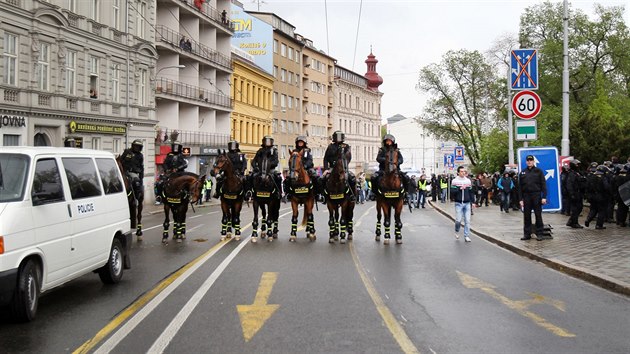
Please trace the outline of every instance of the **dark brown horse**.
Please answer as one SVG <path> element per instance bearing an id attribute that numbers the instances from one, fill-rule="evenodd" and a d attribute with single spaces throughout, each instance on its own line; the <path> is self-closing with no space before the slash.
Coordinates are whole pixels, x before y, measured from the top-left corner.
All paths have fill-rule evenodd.
<path id="1" fill-rule="evenodd" d="M 314 184 L 306 170 L 302 162 L 303 156 L 305 149 L 298 151 L 289 149 L 290 160 L 289 165 L 289 186 L 291 194 L 292 218 L 290 241 L 295 242 L 297 237 L 297 231 L 298 211 L 299 205 L 304 205 L 304 213 L 301 225 L 306 225 L 306 232 L 309 240 L 314 241 L 316 238 L 313 215 L 313 208 L 315 200 Z"/>
<path id="2" fill-rule="evenodd" d="M 188 204 L 194 204 L 201 198 L 201 194 L 205 180 L 205 175 L 201 177 L 193 173 L 186 172 L 175 173 L 165 181 L 162 200 L 164 206 L 165 218 L 163 226 L 162 244 L 168 244 L 169 227 L 170 221 L 169 217 L 171 212 L 173 216 L 173 238 L 177 243 L 181 243 L 185 239 L 186 227 L 186 215 L 188 208 Z"/>
<path id="3" fill-rule="evenodd" d="M 225 240 L 227 238 L 231 238 L 232 234 L 232 227 L 234 228 L 236 241 L 240 240 L 241 231 L 240 230 L 240 215 L 242 207 L 245 187 L 243 180 L 235 173 L 233 164 L 227 155 L 227 151 L 221 151 L 214 164 L 211 173 L 212 176 L 217 176 L 222 173 L 225 180 L 221 189 L 218 193 L 220 194 L 221 207 L 222 211 L 222 217 L 221 240 Z"/>
<path id="4" fill-rule="evenodd" d="M 256 244 L 258 237 L 257 238 L 258 228 L 258 213 L 259 207 L 263 212 L 261 234 L 262 239 L 266 236 L 269 243 L 278 238 L 278 225 L 281 189 L 275 184 L 273 173 L 269 166 L 267 157 L 263 155 L 261 166 L 261 173 L 253 177 L 253 205 L 254 215 L 252 225 L 252 233 L 251 242 Z M 267 208 L 267 216 L 265 219 L 265 208 Z M 266 235 L 264 233 L 266 228 Z"/>
<path id="5" fill-rule="evenodd" d="M 142 242 L 142 215 L 144 199 L 144 192 L 141 184 L 139 188 L 133 188 L 133 184 L 129 175 L 123 166 L 120 154 L 116 159 L 119 169 L 122 175 L 127 195 L 129 212 L 130 214 L 131 228 L 136 230 L 137 240 Z"/>
<path id="6" fill-rule="evenodd" d="M 402 187 L 401 179 L 398 168 L 398 149 L 392 149 L 386 153 L 385 171 L 381 178 L 376 190 L 376 206 L 377 214 L 376 235 L 375 240 L 380 242 L 381 228 L 381 214 L 384 217 L 385 239 L 383 243 L 386 245 L 390 243 L 390 232 L 391 210 L 394 209 L 395 229 L 395 238 L 397 244 L 402 244 L 402 237 L 401 230 L 402 228 L 401 213 L 404 206 L 405 188 Z"/>
<path id="7" fill-rule="evenodd" d="M 352 199 L 353 192 L 349 186 L 348 177 L 348 171 L 349 151 L 344 151 L 343 149 L 339 149 L 337 160 L 326 182 L 324 190 L 326 197 L 326 202 L 329 213 L 329 244 L 340 238 L 340 243 L 346 243 L 346 232 L 349 241 L 353 239 L 353 215 L 355 203 Z"/>

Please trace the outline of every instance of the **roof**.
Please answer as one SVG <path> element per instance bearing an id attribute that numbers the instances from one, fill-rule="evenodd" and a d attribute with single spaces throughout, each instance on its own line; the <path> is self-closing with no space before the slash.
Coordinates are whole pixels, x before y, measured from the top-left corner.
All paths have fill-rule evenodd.
<path id="1" fill-rule="evenodd" d="M 13 146 L 9 147 L 0 147 L 0 154 L 15 153 L 27 155 L 31 157 L 41 155 L 67 155 L 93 157 L 114 157 L 113 153 L 106 151 L 79 148 L 57 147 L 44 147 L 22 146 Z"/>

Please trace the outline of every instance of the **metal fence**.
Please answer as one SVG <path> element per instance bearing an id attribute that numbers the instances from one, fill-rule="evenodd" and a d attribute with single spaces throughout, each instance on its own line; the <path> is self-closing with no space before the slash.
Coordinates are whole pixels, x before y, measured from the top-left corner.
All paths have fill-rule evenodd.
<path id="1" fill-rule="evenodd" d="M 228 108 L 232 108 L 232 100 L 229 96 L 214 92 L 212 92 L 206 89 L 176 81 L 164 78 L 157 78 L 155 89 L 157 94 L 165 94 L 182 97 Z"/>
<path id="2" fill-rule="evenodd" d="M 160 144 L 171 144 L 173 137 L 182 144 L 187 145 L 214 146 L 219 147 L 226 146 L 230 138 L 229 134 L 192 131 L 178 130 L 157 126 L 157 136 L 156 142 Z"/>
<path id="3" fill-rule="evenodd" d="M 177 32 L 163 25 L 158 25 L 156 28 L 156 38 L 171 45 L 210 61 L 218 65 L 230 70 L 232 69 L 232 62 L 231 58 L 219 52 L 185 36 L 184 34 Z M 187 44 L 186 40 L 190 41 Z"/>

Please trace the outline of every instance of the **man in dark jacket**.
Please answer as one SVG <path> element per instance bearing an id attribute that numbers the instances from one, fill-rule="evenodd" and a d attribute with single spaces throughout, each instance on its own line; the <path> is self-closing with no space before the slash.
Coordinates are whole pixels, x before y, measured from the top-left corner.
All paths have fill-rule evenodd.
<path id="1" fill-rule="evenodd" d="M 352 157 L 350 147 L 349 145 L 345 143 L 345 134 L 341 131 L 335 131 L 332 136 L 332 143 L 328 145 L 324 155 L 323 168 L 324 170 L 323 175 L 320 181 L 321 186 L 320 190 L 324 190 L 329 174 L 337 162 L 340 148 L 347 157 L 347 163 L 350 164 Z M 356 190 L 356 178 L 352 171 L 347 170 L 348 178 L 348 182 L 352 195 L 351 197 L 353 201 L 355 198 L 354 194 Z M 377 188 L 376 187 L 373 183 L 373 188 Z"/>
<path id="2" fill-rule="evenodd" d="M 625 204 L 623 199 L 619 191 L 619 187 L 630 181 L 630 163 L 625 164 L 627 165 L 622 166 L 620 172 L 615 177 L 613 183 L 614 183 L 613 188 L 618 204 L 617 208 L 616 221 L 618 226 L 626 227 L 627 223 L 629 207 Z"/>
<path id="3" fill-rule="evenodd" d="M 465 242 L 471 242 L 470 235 L 470 224 L 473 205 L 472 186 L 472 182 L 467 176 L 467 170 L 462 166 L 457 167 L 457 176 L 451 182 L 451 198 L 455 203 L 456 216 L 455 227 L 455 235 L 456 239 L 459 239 L 459 232 L 461 225 L 462 217 L 464 220 L 464 238 Z"/>
<path id="4" fill-rule="evenodd" d="M 561 193 L 562 197 L 562 202 L 561 215 L 570 215 L 571 211 L 570 200 L 569 194 L 567 190 L 567 181 L 569 174 L 570 168 L 567 164 L 563 164 L 560 176 Z"/>
<path id="5" fill-rule="evenodd" d="M 274 170 L 279 164 L 278 152 L 274 144 L 274 139 L 270 136 L 265 136 L 262 141 L 261 147 L 257 152 L 252 162 L 252 171 L 253 169 L 252 179 L 268 171 L 263 171 L 263 161 L 267 158 L 267 168 L 271 173 L 279 196 L 281 194 L 282 178 L 280 172 Z"/>
<path id="6" fill-rule="evenodd" d="M 607 166 L 603 165 L 599 165 L 594 173 L 589 174 L 587 178 L 587 199 L 590 204 L 590 210 L 585 222 L 585 226 L 589 227 L 590 222 L 597 217 L 596 227 L 595 228 L 600 230 L 607 228 L 603 226 L 607 213 L 607 207 L 610 188 L 606 174 L 609 170 Z"/>
<path id="7" fill-rule="evenodd" d="M 570 208 L 570 217 L 566 225 L 573 228 L 584 228 L 578 222 L 578 218 L 583 208 L 584 189 L 585 183 L 585 177 L 579 172 L 580 160 L 575 159 L 570 162 L 570 169 L 566 181 L 566 190 Z"/>
<path id="8" fill-rule="evenodd" d="M 143 193 L 143 189 L 144 167 L 142 150 L 143 146 L 142 140 L 136 139 L 131 143 L 131 148 L 125 149 L 121 156 L 121 163 L 130 182 L 134 193 L 138 199 Z"/>
<path id="9" fill-rule="evenodd" d="M 501 210 L 509 214 L 510 204 L 510 197 L 511 193 L 514 188 L 514 184 L 511 177 L 510 178 L 509 172 L 505 171 L 503 176 L 498 180 L 497 184 L 498 188 L 501 192 Z"/>
<path id="10" fill-rule="evenodd" d="M 234 173 L 241 178 L 243 178 L 247 165 L 247 160 L 244 154 L 240 150 L 238 141 L 234 140 L 228 141 L 228 151 L 226 155 L 231 162 L 233 166 Z M 218 174 L 216 178 L 217 184 L 213 197 L 218 198 L 224 182 L 224 177 L 222 173 Z"/>
<path id="11" fill-rule="evenodd" d="M 536 223 L 536 232 L 537 240 L 542 241 L 543 239 L 544 226 L 542 216 L 542 205 L 546 204 L 547 191 L 545 178 L 542 170 L 535 166 L 534 155 L 527 155 L 526 160 L 527 167 L 519 173 L 519 201 L 524 213 L 524 235 L 520 240 L 527 240 L 531 239 L 532 230 L 531 213 L 534 212 Z"/>

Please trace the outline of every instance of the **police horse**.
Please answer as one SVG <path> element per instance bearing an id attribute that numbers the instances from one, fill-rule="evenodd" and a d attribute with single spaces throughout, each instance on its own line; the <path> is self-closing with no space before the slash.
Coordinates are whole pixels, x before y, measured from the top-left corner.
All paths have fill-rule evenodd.
<path id="1" fill-rule="evenodd" d="M 290 200 L 292 209 L 291 232 L 289 240 L 295 243 L 297 236 L 297 226 L 299 210 L 299 205 L 304 205 L 303 217 L 301 225 L 306 227 L 307 238 L 312 241 L 316 240 L 315 227 L 314 228 L 313 209 L 315 201 L 314 181 L 312 181 L 302 162 L 305 149 L 293 151 L 289 149 L 290 160 L 289 163 L 289 187 L 291 196 Z"/>
<path id="2" fill-rule="evenodd" d="M 232 238 L 232 227 L 234 230 L 235 240 L 239 241 L 241 236 L 240 223 L 240 215 L 242 207 L 245 189 L 243 180 L 235 173 L 234 167 L 225 150 L 221 151 L 214 164 L 211 172 L 211 176 L 217 176 L 220 174 L 224 174 L 224 181 L 222 187 L 218 192 L 220 196 L 222 215 L 221 240 Z"/>
<path id="3" fill-rule="evenodd" d="M 327 206 L 329 213 L 329 243 L 333 243 L 340 238 L 340 243 L 346 243 L 346 234 L 348 240 L 353 240 L 353 217 L 355 202 L 351 199 L 355 192 L 351 190 L 348 180 L 349 174 L 348 169 L 349 151 L 345 149 L 338 149 L 337 161 L 331 171 L 325 183 L 324 190 Z"/>
<path id="4" fill-rule="evenodd" d="M 251 242 L 256 244 L 258 237 L 258 210 L 261 209 L 262 213 L 261 238 L 267 237 L 269 243 L 278 238 L 278 225 L 281 189 L 276 184 L 274 179 L 273 172 L 270 168 L 267 155 L 265 153 L 261 165 L 261 171 L 253 177 L 253 195 L 252 193 L 254 215 L 252 225 L 252 233 Z M 265 219 L 265 207 L 268 211 Z"/>
<path id="5" fill-rule="evenodd" d="M 170 221 L 169 217 L 172 212 L 173 218 L 173 238 L 177 243 L 181 243 L 185 239 L 186 227 L 186 216 L 189 204 L 194 205 L 202 196 L 202 191 L 205 180 L 205 175 L 201 176 L 188 172 L 176 172 L 167 178 L 163 188 L 162 199 L 164 207 L 165 219 L 163 225 L 162 244 L 168 244 L 169 228 Z"/>
<path id="6" fill-rule="evenodd" d="M 130 214 L 131 228 L 136 230 L 137 241 L 143 241 L 142 234 L 143 236 L 142 227 L 142 216 L 144 197 L 144 193 L 141 182 L 134 184 L 131 178 L 123 166 L 121 157 L 120 155 L 115 158 L 119 169 L 123 177 L 125 188 L 127 195 L 129 212 Z"/>
<path id="7" fill-rule="evenodd" d="M 405 190 L 398 168 L 398 150 L 391 150 L 386 153 L 385 168 L 384 173 L 375 189 L 377 217 L 375 241 L 380 242 L 381 232 L 381 216 L 383 216 L 384 222 L 384 231 L 385 231 L 383 244 L 388 245 L 390 241 L 390 233 L 391 211 L 394 210 L 395 228 L 395 239 L 397 244 L 402 244 L 402 236 L 401 231 L 402 227 L 401 214 L 404 206 Z"/>

